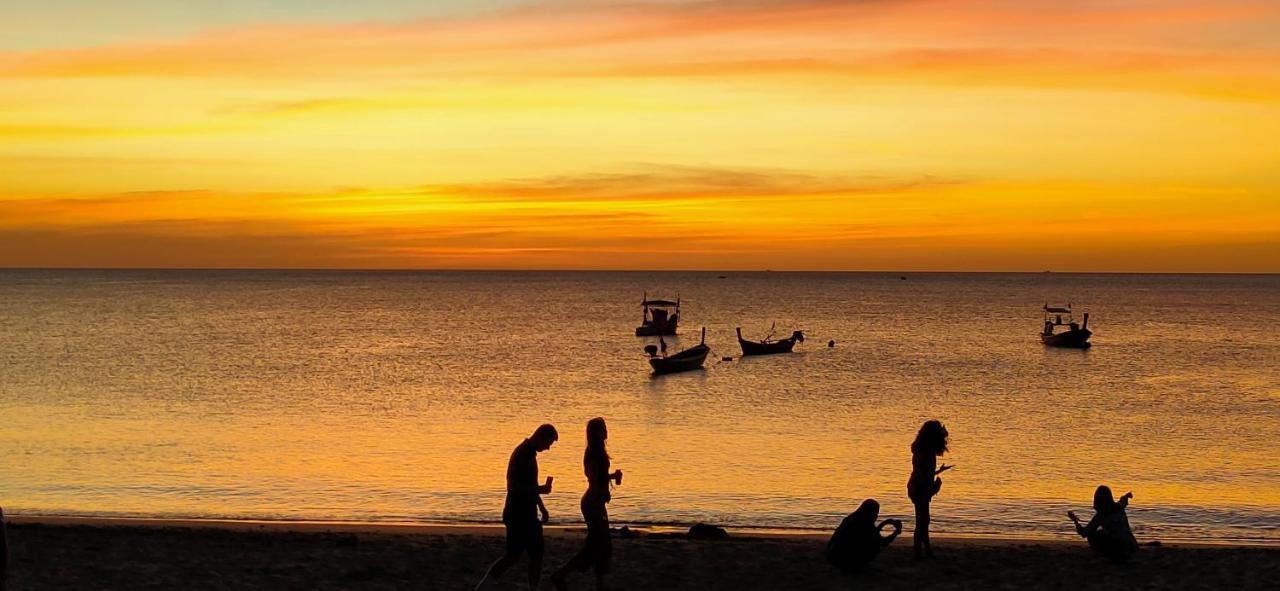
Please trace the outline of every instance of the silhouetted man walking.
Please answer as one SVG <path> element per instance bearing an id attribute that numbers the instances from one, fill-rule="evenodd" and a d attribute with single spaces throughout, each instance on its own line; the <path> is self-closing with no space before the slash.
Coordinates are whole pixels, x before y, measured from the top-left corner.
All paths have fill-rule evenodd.
<path id="1" fill-rule="evenodd" d="M 553 477 L 548 476 L 544 485 L 538 485 L 537 454 L 550 448 L 558 439 L 558 433 L 552 424 L 542 424 L 532 435 L 517 446 L 511 455 L 506 474 L 507 490 L 506 501 L 503 512 L 503 522 L 506 529 L 506 553 L 494 563 L 477 586 L 477 590 L 484 589 L 518 561 L 521 555 L 527 552 L 529 556 L 529 583 L 531 591 L 536 591 L 539 584 L 544 550 L 542 524 L 549 520 L 549 515 L 540 495 L 551 493 Z"/>

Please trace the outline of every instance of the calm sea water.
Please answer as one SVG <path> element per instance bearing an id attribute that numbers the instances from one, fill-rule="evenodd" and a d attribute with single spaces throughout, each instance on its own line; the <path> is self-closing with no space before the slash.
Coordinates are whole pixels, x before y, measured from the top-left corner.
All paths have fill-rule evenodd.
<path id="1" fill-rule="evenodd" d="M 609 420 L 613 462 L 626 473 L 610 510 L 618 523 L 714 523 L 743 526 L 830 529 L 863 498 L 876 497 L 887 514 L 911 518 L 904 487 L 910 468 L 909 443 L 922 420 L 940 418 L 952 432 L 949 472 L 934 510 L 938 533 L 1070 536 L 1065 510 L 1087 510 L 1096 484 L 1136 493 L 1130 516 L 1141 538 L 1280 539 L 1280 277 L 1025 274 L 891 274 L 593 273 L 0 271 L 0 503 L 13 513 L 399 521 L 497 521 L 502 505 L 505 463 L 512 447 L 543 421 L 557 424 L 562 440 L 541 458 L 542 472 L 558 477 L 548 505 L 558 523 L 576 522 L 585 421 L 600 414 Z M 651 378 L 634 330 L 645 291 L 684 299 L 683 346 L 705 325 L 714 356 L 702 372 Z M 1095 345 L 1089 352 L 1045 349 L 1036 337 L 1043 303 L 1066 301 L 1090 312 Z M 781 334 L 803 327 L 811 339 L 791 355 L 739 360 L 733 327 L 757 336 L 776 321 Z"/>

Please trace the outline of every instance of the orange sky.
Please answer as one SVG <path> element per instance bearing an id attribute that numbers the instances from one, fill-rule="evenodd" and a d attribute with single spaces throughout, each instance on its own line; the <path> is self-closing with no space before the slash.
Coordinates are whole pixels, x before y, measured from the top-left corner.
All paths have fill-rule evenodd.
<path id="1" fill-rule="evenodd" d="M 1015 270 L 1280 272 L 1280 36 L 1280 5 L 1273 2 L 993 2 L 908 0 L 660 3 L 563 2 L 424 12 L 394 0 L 319 18 L 243 13 L 198 15 L 212 25 L 147 11 L 148 0 L 126 0 L 128 31 L 92 19 L 42 34 L 53 15 L 31 8 L 0 28 L 0 65 L 0 266 L 210 267 Z"/>

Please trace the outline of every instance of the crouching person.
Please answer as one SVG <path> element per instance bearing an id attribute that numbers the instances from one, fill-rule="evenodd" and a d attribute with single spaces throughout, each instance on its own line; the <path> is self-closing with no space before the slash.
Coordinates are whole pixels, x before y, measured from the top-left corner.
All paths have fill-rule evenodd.
<path id="1" fill-rule="evenodd" d="M 902 532 L 902 521 L 894 519 L 888 519 L 876 524 L 880 508 L 878 502 L 873 499 L 867 499 L 852 513 L 845 518 L 832 536 L 827 546 L 827 558 L 830 563 L 845 572 L 856 572 L 874 559 L 884 547 L 888 546 Z M 886 526 L 893 526 L 893 531 L 887 535 L 881 535 Z"/>

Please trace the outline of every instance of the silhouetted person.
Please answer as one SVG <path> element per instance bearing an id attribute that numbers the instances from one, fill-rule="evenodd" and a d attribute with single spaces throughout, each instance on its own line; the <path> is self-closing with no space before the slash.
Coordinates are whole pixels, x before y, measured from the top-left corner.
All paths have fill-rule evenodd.
<path id="1" fill-rule="evenodd" d="M 558 438 L 558 433 L 552 424 L 542 424 L 535 432 L 516 447 L 509 460 L 506 477 L 507 489 L 506 501 L 503 512 L 503 522 L 506 529 L 506 553 L 491 566 L 477 586 L 477 590 L 484 588 L 517 562 L 522 554 L 527 552 L 530 560 L 528 578 L 531 591 L 537 590 L 540 578 L 544 547 L 542 525 L 550 519 L 540 495 L 551 493 L 553 477 L 548 476 L 544 485 L 538 485 L 537 453 L 548 450 Z M 538 512 L 542 515 L 539 521 Z"/>
<path id="2" fill-rule="evenodd" d="M 912 454 L 912 471 L 908 484 L 908 495 L 915 507 L 916 522 L 913 537 L 914 554 L 916 558 L 933 556 L 928 531 L 930 520 L 930 503 L 932 498 L 939 493 L 943 480 L 938 475 L 953 467 L 945 464 L 938 468 L 936 458 L 942 456 L 947 450 L 949 433 L 939 420 L 930 420 L 923 424 L 911 446 Z"/>
<path id="3" fill-rule="evenodd" d="M 4 516 L 2 507 L 0 509 L 0 591 L 7 589 L 7 578 L 8 574 L 9 558 Z"/>
<path id="4" fill-rule="evenodd" d="M 876 525 L 880 505 L 873 499 L 867 499 L 852 513 L 845 518 L 829 540 L 826 551 L 829 562 L 846 573 L 857 571 L 871 561 L 902 532 L 902 521 L 894 519 L 888 519 Z M 888 536 L 882 536 L 881 531 L 887 526 L 893 526 L 894 530 Z"/>
<path id="5" fill-rule="evenodd" d="M 1096 514 L 1086 525 L 1082 525 L 1076 514 L 1070 510 L 1067 515 L 1074 523 L 1078 534 L 1087 539 L 1091 548 L 1099 555 L 1118 562 L 1123 562 L 1130 559 L 1137 553 L 1139 546 L 1131 531 L 1125 509 L 1133 495 L 1131 491 L 1122 496 L 1118 503 L 1114 498 L 1111 489 L 1103 484 L 1095 490 L 1093 505 Z"/>
<path id="6" fill-rule="evenodd" d="M 598 417 L 588 421 L 586 431 L 587 444 L 583 460 L 584 473 L 588 482 L 588 487 L 581 500 L 580 507 L 587 526 L 587 534 L 581 551 L 556 571 L 551 578 L 552 582 L 559 591 L 567 589 L 566 574 L 575 570 L 582 572 L 594 569 L 598 589 L 605 589 L 605 576 L 610 570 L 612 549 L 607 504 L 611 499 L 610 483 L 615 482 L 620 485 L 622 478 L 622 470 L 610 471 L 610 458 L 606 450 L 607 428 L 604 418 Z"/>

